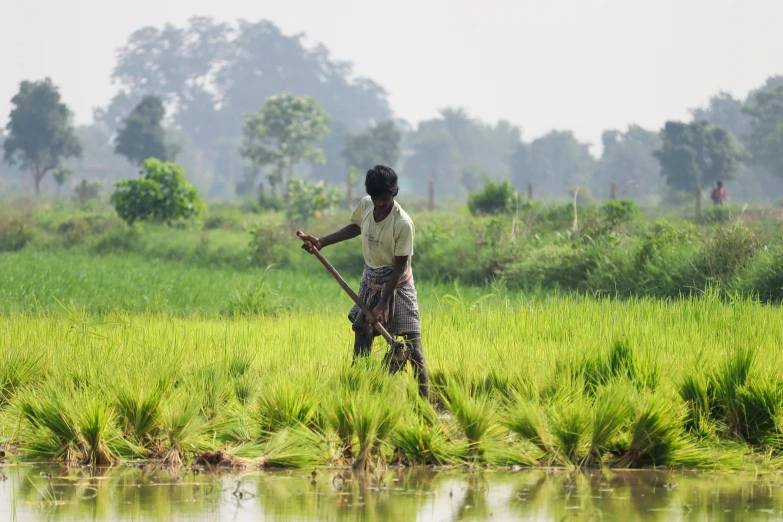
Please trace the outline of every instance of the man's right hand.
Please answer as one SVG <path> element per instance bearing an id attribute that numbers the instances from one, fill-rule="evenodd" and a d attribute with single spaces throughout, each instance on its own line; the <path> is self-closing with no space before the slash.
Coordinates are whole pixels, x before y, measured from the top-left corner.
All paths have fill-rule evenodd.
<path id="1" fill-rule="evenodd" d="M 314 254 L 316 250 L 320 251 L 323 247 L 319 239 L 315 237 L 310 235 L 306 235 L 307 241 L 303 243 L 302 248 L 311 254 Z"/>

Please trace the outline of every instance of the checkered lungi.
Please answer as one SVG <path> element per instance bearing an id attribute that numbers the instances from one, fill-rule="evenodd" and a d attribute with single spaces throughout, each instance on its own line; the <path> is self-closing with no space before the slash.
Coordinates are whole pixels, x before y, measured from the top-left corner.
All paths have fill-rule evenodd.
<path id="1" fill-rule="evenodd" d="M 400 335 L 406 333 L 421 334 L 421 329 L 417 298 L 417 294 L 411 272 L 408 277 L 409 281 L 405 284 L 406 274 L 399 280 L 404 283 L 396 288 L 392 297 L 393 307 L 386 316 L 387 320 L 381 322 L 391 335 Z M 383 288 L 390 278 L 393 270 L 390 266 L 376 269 L 365 266 L 358 296 L 367 306 L 371 310 L 379 303 Z M 367 332 L 369 323 L 364 314 L 358 306 L 354 305 L 348 315 L 348 319 L 352 322 L 354 331 L 361 332 Z M 378 335 L 377 331 L 369 326 L 374 335 Z M 412 270 L 409 266 L 408 270 Z"/>

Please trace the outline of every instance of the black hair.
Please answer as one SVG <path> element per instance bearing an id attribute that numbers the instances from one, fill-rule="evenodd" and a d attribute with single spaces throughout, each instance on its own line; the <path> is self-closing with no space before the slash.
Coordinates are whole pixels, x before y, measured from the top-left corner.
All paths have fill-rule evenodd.
<path id="1" fill-rule="evenodd" d="M 718 187 L 722 187 L 723 185 L 722 181 L 718 181 L 717 184 Z"/>
<path id="2" fill-rule="evenodd" d="M 377 165 L 368 171 L 366 175 L 365 186 L 367 194 L 375 198 L 395 197 L 399 191 L 397 183 L 398 177 L 395 171 L 389 167 L 381 165 Z"/>

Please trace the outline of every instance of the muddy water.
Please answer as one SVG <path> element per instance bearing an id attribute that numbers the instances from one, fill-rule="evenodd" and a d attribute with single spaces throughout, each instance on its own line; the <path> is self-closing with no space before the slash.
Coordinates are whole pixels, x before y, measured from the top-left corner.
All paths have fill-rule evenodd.
<path id="1" fill-rule="evenodd" d="M 481 471 L 477 472 L 389 471 L 382 477 L 361 479 L 343 470 L 319 470 L 313 480 L 310 471 L 228 474 L 126 467 L 100 471 L 24 465 L 3 467 L 0 473 L 0 520 L 157 520 L 304 521 L 326 520 L 365 521 L 578 520 L 705 520 L 716 521 L 783 520 L 783 474 L 728 474 L 640 471 L 572 473 L 561 471 Z"/>

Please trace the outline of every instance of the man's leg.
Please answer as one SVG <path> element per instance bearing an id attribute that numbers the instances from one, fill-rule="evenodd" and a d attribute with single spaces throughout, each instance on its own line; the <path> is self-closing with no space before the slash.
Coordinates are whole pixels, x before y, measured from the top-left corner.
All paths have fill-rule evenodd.
<path id="1" fill-rule="evenodd" d="M 355 331 L 355 340 L 352 367 L 358 357 L 365 357 L 369 355 L 371 351 L 372 345 L 372 337 L 368 337 L 365 332 Z"/>
<path id="2" fill-rule="evenodd" d="M 410 350 L 409 358 L 418 382 L 419 392 L 420 396 L 425 399 L 429 399 L 429 378 L 421 341 L 421 335 L 417 333 L 403 334 L 404 339 Z"/>

